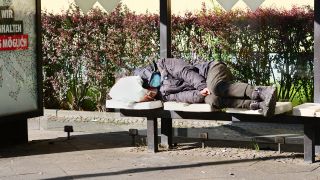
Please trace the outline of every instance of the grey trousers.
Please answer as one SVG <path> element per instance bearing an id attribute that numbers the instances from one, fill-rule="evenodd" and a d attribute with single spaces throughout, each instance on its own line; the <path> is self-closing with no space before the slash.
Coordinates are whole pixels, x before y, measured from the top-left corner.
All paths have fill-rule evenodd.
<path id="1" fill-rule="evenodd" d="M 206 82 L 208 88 L 212 93 L 205 97 L 205 103 L 212 105 L 215 108 L 244 108 L 249 109 L 251 101 L 252 102 L 251 98 L 254 87 L 246 83 L 241 83 L 233 82 L 233 77 L 230 71 L 227 66 L 223 63 L 218 62 L 210 67 L 208 73 Z"/>

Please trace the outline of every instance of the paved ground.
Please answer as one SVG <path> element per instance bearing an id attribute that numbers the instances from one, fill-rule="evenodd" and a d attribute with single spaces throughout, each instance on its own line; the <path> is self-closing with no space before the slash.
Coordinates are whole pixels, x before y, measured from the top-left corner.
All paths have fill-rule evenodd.
<path id="1" fill-rule="evenodd" d="M 29 137 L 30 143 L 8 148 L 2 148 L 0 151 L 0 179 L 122 179 L 225 179 L 295 179 L 320 180 L 320 156 L 317 157 L 318 162 L 313 164 L 307 164 L 303 162 L 303 157 L 301 152 L 285 152 L 280 154 L 276 151 L 270 150 L 255 150 L 248 148 L 251 144 L 238 142 L 227 142 L 211 141 L 207 143 L 207 147 L 202 149 L 197 139 L 186 139 L 178 138 L 173 141 L 179 143 L 175 149 L 168 151 L 163 150 L 159 153 L 154 154 L 146 151 L 144 136 L 137 137 L 137 143 L 134 148 L 131 144 L 131 140 L 126 131 L 121 131 L 121 128 L 116 128 L 107 132 L 78 132 L 72 133 L 71 139 L 67 141 L 66 134 L 61 129 L 45 130 L 39 130 L 32 125 L 29 128 Z M 295 145 L 298 150 L 300 145 Z"/>

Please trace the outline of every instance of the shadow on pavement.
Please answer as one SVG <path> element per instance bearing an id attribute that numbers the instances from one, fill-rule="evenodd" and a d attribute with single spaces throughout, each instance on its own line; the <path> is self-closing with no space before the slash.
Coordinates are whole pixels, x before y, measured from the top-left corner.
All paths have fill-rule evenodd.
<path id="1" fill-rule="evenodd" d="M 290 156 L 276 156 L 272 157 L 269 157 L 256 159 L 252 159 L 232 160 L 223 161 L 209 162 L 199 163 L 184 165 L 169 166 L 163 167 L 158 167 L 140 168 L 130 169 L 112 172 L 99 173 L 91 174 L 74 175 L 70 176 L 65 176 L 53 178 L 48 178 L 47 180 L 69 179 L 81 179 L 103 177 L 119 175 L 128 174 L 140 173 L 156 171 L 174 170 L 181 169 L 192 168 L 206 166 L 212 166 L 230 164 L 242 163 L 255 161 L 272 159 L 283 158 L 287 158 Z M 292 158 L 298 156 L 294 155 L 296 156 L 292 156 Z"/>
<path id="2" fill-rule="evenodd" d="M 36 155 L 57 153 L 68 152 L 89 150 L 102 149 L 106 149 L 126 147 L 130 147 L 132 146 L 131 142 L 131 138 L 127 132 L 117 132 L 115 133 L 99 133 L 93 134 L 75 135 L 71 136 L 70 141 L 65 137 L 61 137 L 53 139 L 35 140 L 29 142 L 29 143 L 25 144 L 8 147 L 0 148 L 0 158 L 6 158 L 15 157 Z"/>
<path id="3" fill-rule="evenodd" d="M 127 131 L 118 131 L 120 132 L 98 133 L 76 135 L 72 135 L 70 141 L 66 137 L 62 137 L 50 139 L 33 140 L 26 144 L 9 147 L 1 148 L 0 151 L 0 158 L 6 158 L 15 157 L 36 155 L 58 153 L 78 151 L 92 150 L 103 149 L 109 149 L 127 147 L 133 147 L 132 142 L 132 137 L 130 137 Z M 215 139 L 216 140 L 209 140 L 205 142 L 205 145 L 209 147 L 241 148 L 245 148 L 254 149 L 252 142 L 248 141 L 219 140 Z M 201 147 L 201 139 L 197 138 L 193 135 L 188 135 L 184 137 L 174 137 L 173 143 L 179 144 L 179 150 L 185 150 L 197 148 Z M 284 144 L 281 149 L 286 152 L 303 152 L 303 146 L 295 144 L 296 145 Z M 268 150 L 277 151 L 278 146 L 274 143 L 259 143 L 260 150 Z M 144 134 L 144 130 L 140 130 L 139 132 L 140 136 L 136 137 L 136 142 L 140 145 L 146 145 L 146 138 Z M 159 141 L 160 143 L 160 136 Z"/>

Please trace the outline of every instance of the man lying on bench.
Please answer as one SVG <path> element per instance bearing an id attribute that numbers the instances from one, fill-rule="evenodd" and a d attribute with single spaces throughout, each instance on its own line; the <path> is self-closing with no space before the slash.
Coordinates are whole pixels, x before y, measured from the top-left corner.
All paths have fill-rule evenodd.
<path id="1" fill-rule="evenodd" d="M 163 58 L 146 67 L 139 68 L 134 71 L 134 76 L 140 76 L 144 81 L 143 86 L 147 91 L 147 93 L 141 101 L 147 101 L 155 99 L 165 101 L 172 101 L 188 103 L 206 103 L 217 109 L 226 108 L 241 108 L 254 110 L 261 109 L 264 116 L 271 116 L 274 114 L 277 99 L 276 94 L 277 92 L 276 87 L 270 86 L 252 86 L 246 83 L 234 82 L 231 72 L 224 63 L 216 61 L 212 61 L 194 65 L 189 65 L 183 59 L 167 58 Z"/>

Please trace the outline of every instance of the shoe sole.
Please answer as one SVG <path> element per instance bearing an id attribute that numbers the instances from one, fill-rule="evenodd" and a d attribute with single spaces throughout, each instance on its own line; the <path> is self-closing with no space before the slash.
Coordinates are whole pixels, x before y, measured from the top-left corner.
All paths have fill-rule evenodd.
<path id="1" fill-rule="evenodd" d="M 272 91 L 268 97 L 266 97 L 265 101 L 266 107 L 263 111 L 263 115 L 266 117 L 269 117 L 275 114 L 276 99 L 277 99 L 276 95 L 277 91 L 277 88 L 273 88 Z"/>

